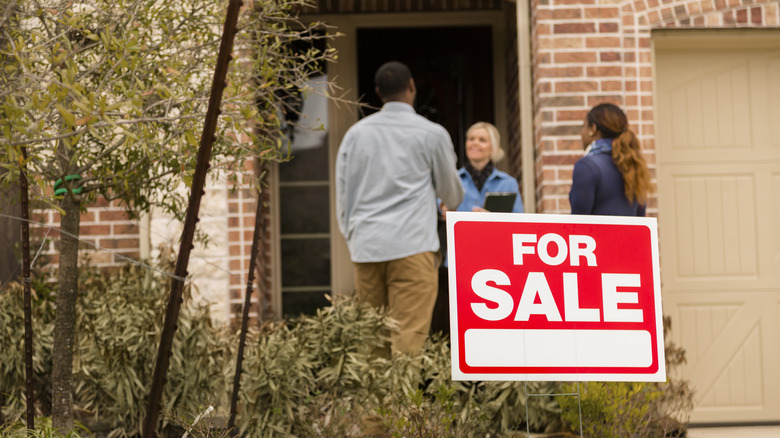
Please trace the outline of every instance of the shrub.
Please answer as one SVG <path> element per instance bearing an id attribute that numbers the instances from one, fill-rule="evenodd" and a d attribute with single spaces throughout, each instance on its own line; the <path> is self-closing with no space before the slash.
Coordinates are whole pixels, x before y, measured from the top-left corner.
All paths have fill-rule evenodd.
<path id="1" fill-rule="evenodd" d="M 567 426 L 574 431 L 579 431 L 581 421 L 583 436 L 600 438 L 621 437 L 651 437 L 684 436 L 687 423 L 693 405 L 692 400 L 693 394 L 687 381 L 668 377 L 666 382 L 661 383 L 629 382 L 590 382 L 579 384 L 571 383 L 564 385 L 563 392 L 575 392 L 579 389 L 581 408 L 581 419 L 576 397 L 559 395 L 558 400 L 562 409 L 562 417 Z M 666 371 L 668 375 L 672 375 L 674 368 L 685 362 L 685 351 L 669 340 L 668 333 L 671 327 L 671 319 L 664 317 Z"/>
<path id="2" fill-rule="evenodd" d="M 0 363 L 0 424 L 17 422 L 26 415 L 26 377 L 24 353 L 24 323 L 23 286 L 18 283 L 10 283 L 0 295 L 0 349 L 2 356 Z M 49 284 L 36 278 L 32 284 L 33 348 L 33 362 L 36 416 L 48 415 L 50 408 L 50 384 L 53 319 L 52 291 Z"/>
<path id="3" fill-rule="evenodd" d="M 287 436 L 355 436 L 378 423 L 397 436 L 419 437 L 430 436 L 460 437 L 494 435 L 511 430 L 526 422 L 525 385 L 521 382 L 452 382 L 451 377 L 449 344 L 447 338 L 431 338 L 418 356 L 394 355 L 388 358 L 374 355 L 375 351 L 385 345 L 395 324 L 385 313 L 345 297 L 337 297 L 331 306 L 322 309 L 315 315 L 267 325 L 261 330 L 251 332 L 244 364 L 241 396 L 243 409 L 238 421 L 240 433 L 258 437 Z M 556 429 L 560 428 L 559 409 L 553 397 L 531 397 L 529 408 L 531 423 L 535 430 Z M 532 393 L 553 393 L 556 385 L 549 383 L 535 383 L 526 385 Z"/>
<path id="4" fill-rule="evenodd" d="M 164 310 L 169 288 L 169 280 L 161 274 L 129 265 L 114 273 L 100 273 L 84 268 L 78 304 L 77 319 L 78 344 L 74 356 L 74 407 L 76 418 L 89 428 L 108 431 L 109 437 L 126 437 L 140 433 L 146 410 L 146 401 L 161 331 Z M 192 303 L 187 289 L 184 305 L 180 313 L 165 393 L 163 409 L 167 411 L 195 411 L 224 396 L 226 385 L 224 366 L 229 348 L 218 328 L 213 326 L 207 306 Z M 7 424 L 21 420 L 25 414 L 22 298 L 20 285 L 13 285 L 0 298 L 0 330 L 4 359 L 0 365 L 0 392 L 7 397 L 2 410 Z M 50 404 L 49 397 L 53 319 L 53 285 L 45 278 L 34 284 L 36 298 L 34 306 L 34 357 L 38 391 L 36 405 L 43 413 Z M 160 271 L 171 270 L 165 261 Z"/>

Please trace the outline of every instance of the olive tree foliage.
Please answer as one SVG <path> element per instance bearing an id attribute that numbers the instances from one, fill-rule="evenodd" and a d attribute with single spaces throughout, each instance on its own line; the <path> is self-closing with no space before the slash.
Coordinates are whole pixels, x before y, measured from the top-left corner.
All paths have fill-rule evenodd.
<path id="1" fill-rule="evenodd" d="M 72 367 L 78 284 L 78 241 L 80 212 L 100 197 L 121 202 L 131 213 L 155 205 L 180 216 L 185 212 L 183 197 L 174 189 L 182 182 L 188 185 L 192 177 L 227 4 L 219 0 L 0 0 L 0 165 L 9 171 L 1 175 L 0 187 L 18 184 L 21 164 L 25 164 L 33 189 L 32 198 L 62 213 L 52 381 L 52 412 L 55 426 L 68 430 L 72 428 Z M 321 24 L 301 22 L 297 15 L 308 0 L 246 0 L 240 20 L 219 126 L 211 158 L 212 170 L 242 169 L 247 159 L 280 160 L 287 155 L 277 134 L 279 126 L 277 113 L 289 91 L 303 88 L 307 77 L 335 55 L 328 50 L 290 50 L 293 44 L 327 37 L 313 30 Z M 23 160 L 21 150 L 26 147 L 28 159 Z"/>

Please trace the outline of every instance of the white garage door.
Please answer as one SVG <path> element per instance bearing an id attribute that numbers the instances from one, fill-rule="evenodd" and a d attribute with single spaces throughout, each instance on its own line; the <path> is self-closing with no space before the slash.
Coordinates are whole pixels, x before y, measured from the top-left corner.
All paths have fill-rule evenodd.
<path id="1" fill-rule="evenodd" d="M 675 34 L 671 32 L 654 35 L 656 71 L 656 139 L 659 191 L 660 249 L 664 311 L 673 317 L 672 338 L 686 349 L 688 361 L 682 375 L 691 381 L 696 391 L 693 423 L 780 421 L 780 32 L 742 33 Z"/>

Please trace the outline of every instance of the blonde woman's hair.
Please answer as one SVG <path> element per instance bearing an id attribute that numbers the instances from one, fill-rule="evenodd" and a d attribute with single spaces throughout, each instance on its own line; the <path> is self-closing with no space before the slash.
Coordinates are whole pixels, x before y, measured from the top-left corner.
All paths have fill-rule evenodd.
<path id="1" fill-rule="evenodd" d="M 642 154 L 640 142 L 634 133 L 629 129 L 626 114 L 615 104 L 603 103 L 592 108 L 586 118 L 589 126 L 595 125 L 602 137 L 612 139 L 612 157 L 623 177 L 625 194 L 630 203 L 635 201 L 641 204 L 646 204 L 649 194 L 652 189 L 649 170 Z"/>
<path id="2" fill-rule="evenodd" d="M 491 142 L 491 158 L 494 163 L 496 163 L 503 159 L 505 154 L 501 146 L 500 139 L 500 135 L 498 129 L 490 123 L 486 122 L 478 122 L 469 127 L 466 133 L 466 138 L 474 129 L 486 129 Z"/>

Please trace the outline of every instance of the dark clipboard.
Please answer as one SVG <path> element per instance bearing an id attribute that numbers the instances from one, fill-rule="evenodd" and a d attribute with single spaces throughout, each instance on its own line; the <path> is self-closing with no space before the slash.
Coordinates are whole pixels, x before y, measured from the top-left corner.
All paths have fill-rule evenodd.
<path id="1" fill-rule="evenodd" d="M 510 192 L 488 192 L 485 197 L 483 208 L 491 212 L 512 212 L 515 203 L 516 193 Z"/>

